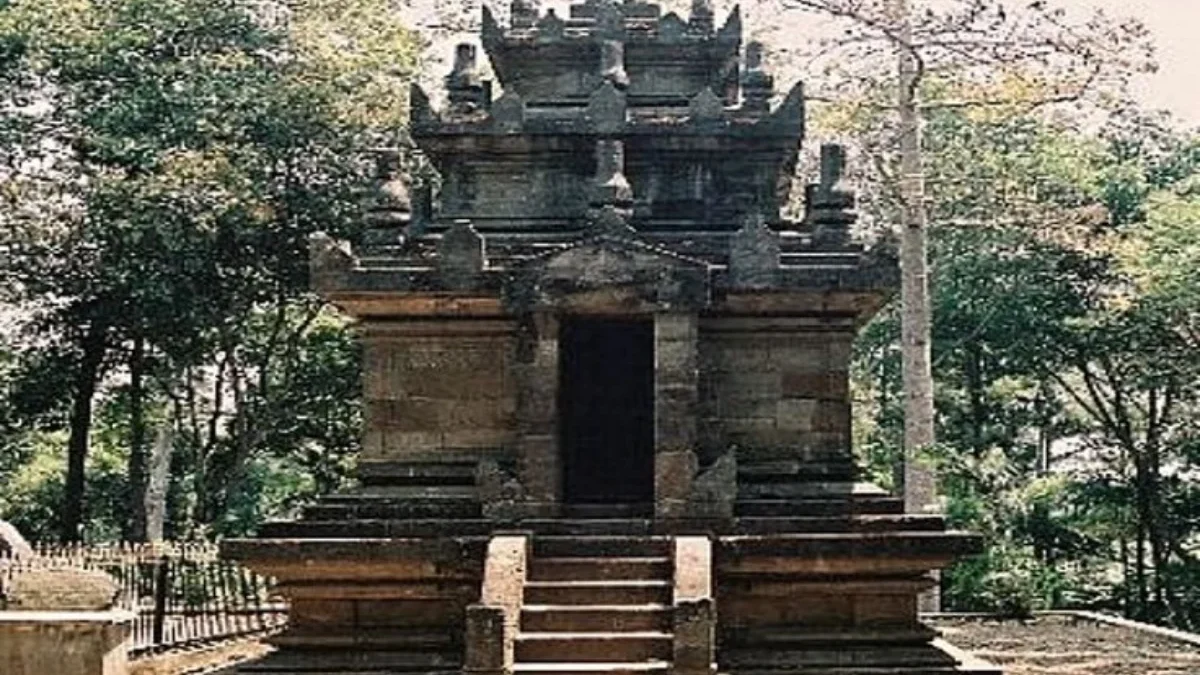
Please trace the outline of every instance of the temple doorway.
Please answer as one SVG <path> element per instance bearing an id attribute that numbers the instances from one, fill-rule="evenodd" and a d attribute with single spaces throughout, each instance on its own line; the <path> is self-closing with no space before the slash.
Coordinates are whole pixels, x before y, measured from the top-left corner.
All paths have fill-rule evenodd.
<path id="1" fill-rule="evenodd" d="M 575 504 L 648 503 L 654 500 L 654 333 L 652 320 L 626 320 L 587 318 L 569 318 L 564 320 L 560 337 L 560 429 L 564 463 L 564 501 Z"/>

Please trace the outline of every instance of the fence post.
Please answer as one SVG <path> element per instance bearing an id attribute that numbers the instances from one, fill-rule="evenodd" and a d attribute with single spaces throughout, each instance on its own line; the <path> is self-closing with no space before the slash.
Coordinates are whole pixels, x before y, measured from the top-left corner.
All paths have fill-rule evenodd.
<path id="1" fill-rule="evenodd" d="M 158 559 L 154 592 L 154 609 L 152 629 L 152 646 L 159 646 L 165 643 L 165 624 L 169 585 L 169 558 L 164 554 Z"/>

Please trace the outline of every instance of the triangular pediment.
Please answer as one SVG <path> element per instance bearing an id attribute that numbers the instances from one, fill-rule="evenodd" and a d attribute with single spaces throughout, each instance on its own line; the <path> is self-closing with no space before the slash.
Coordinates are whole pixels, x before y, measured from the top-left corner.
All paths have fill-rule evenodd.
<path id="1" fill-rule="evenodd" d="M 575 304 L 582 298 L 606 298 L 612 302 L 632 303 L 648 306 L 668 304 L 706 304 L 708 296 L 710 265 L 705 261 L 689 257 L 637 239 L 606 235 L 600 235 L 579 240 L 565 248 L 545 253 L 528 261 L 521 267 L 516 280 L 523 291 L 518 295 L 536 306 L 558 306 Z"/>

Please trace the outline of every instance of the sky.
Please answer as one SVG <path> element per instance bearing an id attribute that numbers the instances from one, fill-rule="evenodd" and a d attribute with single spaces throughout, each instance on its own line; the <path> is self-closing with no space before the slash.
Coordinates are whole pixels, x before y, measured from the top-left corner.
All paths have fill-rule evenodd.
<path id="1" fill-rule="evenodd" d="M 1170 110 L 1189 126 L 1200 127 L 1200 0 L 1058 0 L 1063 4 L 1083 9 L 1099 8 L 1116 16 L 1131 16 L 1144 22 L 1156 42 L 1159 71 L 1155 74 L 1143 76 L 1134 85 L 1134 94 L 1146 104 L 1152 107 Z"/>
<path id="2" fill-rule="evenodd" d="M 1115 17 L 1131 17 L 1141 20 L 1148 28 L 1157 47 L 1158 72 L 1139 76 L 1133 86 L 1133 94 L 1148 107 L 1170 110 L 1184 126 L 1200 127 L 1200 0 L 1049 0 L 1053 3 L 1081 16 L 1087 16 L 1095 9 L 1101 9 Z M 795 41 L 798 36 L 821 30 L 812 17 L 801 12 L 792 12 L 780 21 L 745 10 L 755 5 L 754 0 L 742 0 L 747 34 L 762 38 L 770 48 L 787 50 L 786 43 Z M 422 78 L 427 90 L 438 97 L 440 80 L 448 68 L 454 42 L 465 39 L 478 40 L 469 32 L 439 31 L 425 32 L 432 39 L 426 54 L 426 68 Z M 472 19 L 479 15 L 479 0 L 408 0 L 417 15 L 417 23 L 428 31 L 430 23 L 441 23 L 433 7 L 448 8 Z M 712 0 L 719 23 L 738 0 Z M 681 10 L 685 17 L 691 0 L 655 0 L 668 9 Z M 483 0 L 504 16 L 509 0 Z M 541 0 L 541 6 L 555 6 L 564 14 L 563 7 L 569 0 Z M 788 73 L 782 72 L 779 83 L 785 89 L 792 83 Z M 468 20 L 477 29 L 477 20 Z M 1015 4 L 1024 0 L 1010 0 Z"/>

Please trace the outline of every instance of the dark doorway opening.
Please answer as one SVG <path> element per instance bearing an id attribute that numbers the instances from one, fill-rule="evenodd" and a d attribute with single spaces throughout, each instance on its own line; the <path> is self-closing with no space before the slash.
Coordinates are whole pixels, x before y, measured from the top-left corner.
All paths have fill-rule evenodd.
<path id="1" fill-rule="evenodd" d="M 654 342 L 652 321 L 572 318 L 563 321 L 560 339 L 560 430 L 564 461 L 564 500 L 569 503 L 650 503 L 654 498 Z"/>

